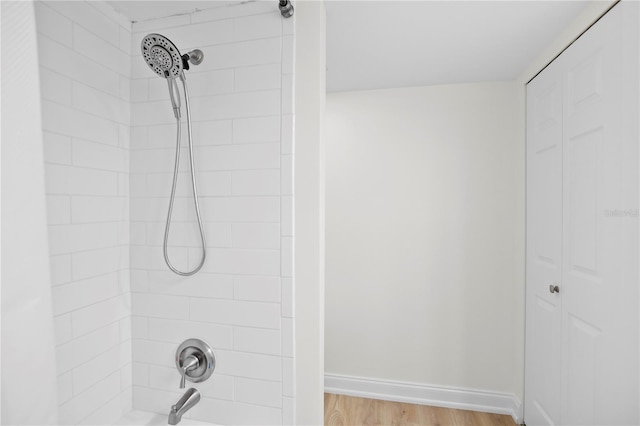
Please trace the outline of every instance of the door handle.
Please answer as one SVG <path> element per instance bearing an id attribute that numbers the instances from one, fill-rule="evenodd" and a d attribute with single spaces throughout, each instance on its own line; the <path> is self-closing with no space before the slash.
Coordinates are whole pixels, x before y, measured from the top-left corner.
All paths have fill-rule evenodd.
<path id="1" fill-rule="evenodd" d="M 556 284 L 551 284 L 549 287 L 550 294 L 551 293 L 559 293 L 559 286 Z"/>

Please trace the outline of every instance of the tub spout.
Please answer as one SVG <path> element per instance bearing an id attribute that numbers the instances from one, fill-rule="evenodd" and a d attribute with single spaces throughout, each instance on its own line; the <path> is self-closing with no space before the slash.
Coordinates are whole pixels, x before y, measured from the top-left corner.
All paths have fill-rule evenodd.
<path id="1" fill-rule="evenodd" d="M 173 405 L 169 414 L 168 424 L 172 425 L 176 425 L 180 422 L 183 415 L 200 401 L 200 394 L 198 390 L 194 388 L 189 388 L 185 393 L 178 401 L 175 405 Z"/>

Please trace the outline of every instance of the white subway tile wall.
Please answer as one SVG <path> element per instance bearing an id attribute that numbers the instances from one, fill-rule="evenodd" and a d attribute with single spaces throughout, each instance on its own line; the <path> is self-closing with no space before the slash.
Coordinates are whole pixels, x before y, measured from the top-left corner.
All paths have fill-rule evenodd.
<path id="1" fill-rule="evenodd" d="M 57 348 L 59 424 L 111 424 L 132 408 L 131 297 L 129 287 L 129 158 L 130 102 L 129 98 L 131 25 L 103 4 L 94 2 L 35 2 L 38 35 L 45 161 L 54 318 Z"/>
<path id="2" fill-rule="evenodd" d="M 132 24 L 131 49 L 130 217 L 133 360 L 133 407 L 165 414 L 181 394 L 178 373 L 174 364 L 174 352 L 181 341 L 194 336 L 210 343 L 217 357 L 217 370 L 207 382 L 192 385 L 202 392 L 202 400 L 184 417 L 220 424 L 292 424 L 294 417 L 294 364 L 293 202 L 293 21 L 281 18 L 275 2 L 250 2 Z M 139 52 L 140 40 L 151 31 L 165 35 L 183 51 L 198 48 L 204 51 L 205 61 L 186 73 L 191 102 L 198 188 L 207 242 L 207 260 L 201 272 L 191 277 L 179 277 L 168 270 L 163 260 L 162 243 L 173 169 L 176 130 L 165 81 L 148 69 Z M 180 270 L 195 267 L 201 254 L 189 179 L 188 151 L 183 149 L 170 238 L 170 258 Z M 58 212 L 55 219 L 64 222 L 66 217 Z M 118 61 L 117 55 L 110 51 L 111 61 Z"/>
<path id="3" fill-rule="evenodd" d="M 181 395 L 173 357 L 177 346 L 185 339 L 195 337 L 210 342 L 217 356 L 218 367 L 210 380 L 196 385 L 204 398 L 186 417 L 221 424 L 292 424 L 295 414 L 294 362 L 293 199 L 293 19 L 282 19 L 274 1 L 254 1 L 131 24 L 104 1 L 36 1 L 51 266 L 57 352 L 59 414 L 61 424 L 111 424 L 132 408 L 165 414 Z M 206 232 L 208 259 L 202 271 L 191 277 L 179 277 L 168 270 L 163 260 L 162 243 L 174 161 L 176 129 L 164 80 L 149 71 L 139 52 L 141 38 L 149 32 L 163 33 L 185 51 L 200 47 L 206 60 L 188 72 L 199 196 Z M 199 260 L 200 250 L 188 172 L 188 151 L 183 147 L 170 242 L 169 256 L 180 269 L 191 269 Z"/>

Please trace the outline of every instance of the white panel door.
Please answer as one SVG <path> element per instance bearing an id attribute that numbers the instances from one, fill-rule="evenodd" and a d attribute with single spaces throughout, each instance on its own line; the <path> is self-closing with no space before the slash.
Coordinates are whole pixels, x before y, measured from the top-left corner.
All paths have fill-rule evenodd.
<path id="1" fill-rule="evenodd" d="M 546 70 L 527 86 L 527 185 L 526 310 L 526 339 L 525 380 L 526 385 L 525 404 L 526 423 L 530 425 L 552 425 L 558 423 L 560 415 L 561 299 L 558 293 L 550 293 L 550 286 L 560 285 L 562 264 L 561 255 L 562 221 L 562 71 L 558 62 L 554 62 Z"/>
<path id="2" fill-rule="evenodd" d="M 563 115 L 563 262 L 561 294 L 562 300 L 562 425 L 638 425 L 638 211 L 638 126 L 637 71 L 632 80 L 628 68 L 632 63 L 622 50 L 635 43 L 635 70 L 638 62 L 637 17 L 637 3 L 623 2 L 614 8 L 570 47 L 562 56 L 564 100 Z M 629 15 L 635 16 L 635 38 L 630 38 L 634 28 L 626 20 Z M 635 85 L 636 97 L 625 97 L 625 92 L 632 91 Z M 635 119 L 629 120 L 629 114 L 635 114 Z"/>
<path id="3" fill-rule="evenodd" d="M 636 425 L 640 423 L 639 359 L 639 253 L 638 249 L 639 137 L 639 67 L 638 2 L 620 2 L 527 86 L 527 251 L 525 417 L 526 425 Z M 551 293 L 548 286 L 556 283 L 560 292 Z"/>

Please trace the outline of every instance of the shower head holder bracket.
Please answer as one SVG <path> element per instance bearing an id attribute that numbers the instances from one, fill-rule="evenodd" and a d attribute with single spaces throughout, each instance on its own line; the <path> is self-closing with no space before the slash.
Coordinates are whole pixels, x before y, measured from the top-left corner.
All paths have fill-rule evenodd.
<path id="1" fill-rule="evenodd" d="M 188 54 L 184 54 L 181 56 L 182 62 L 182 66 L 184 70 L 189 70 L 189 56 Z"/>

